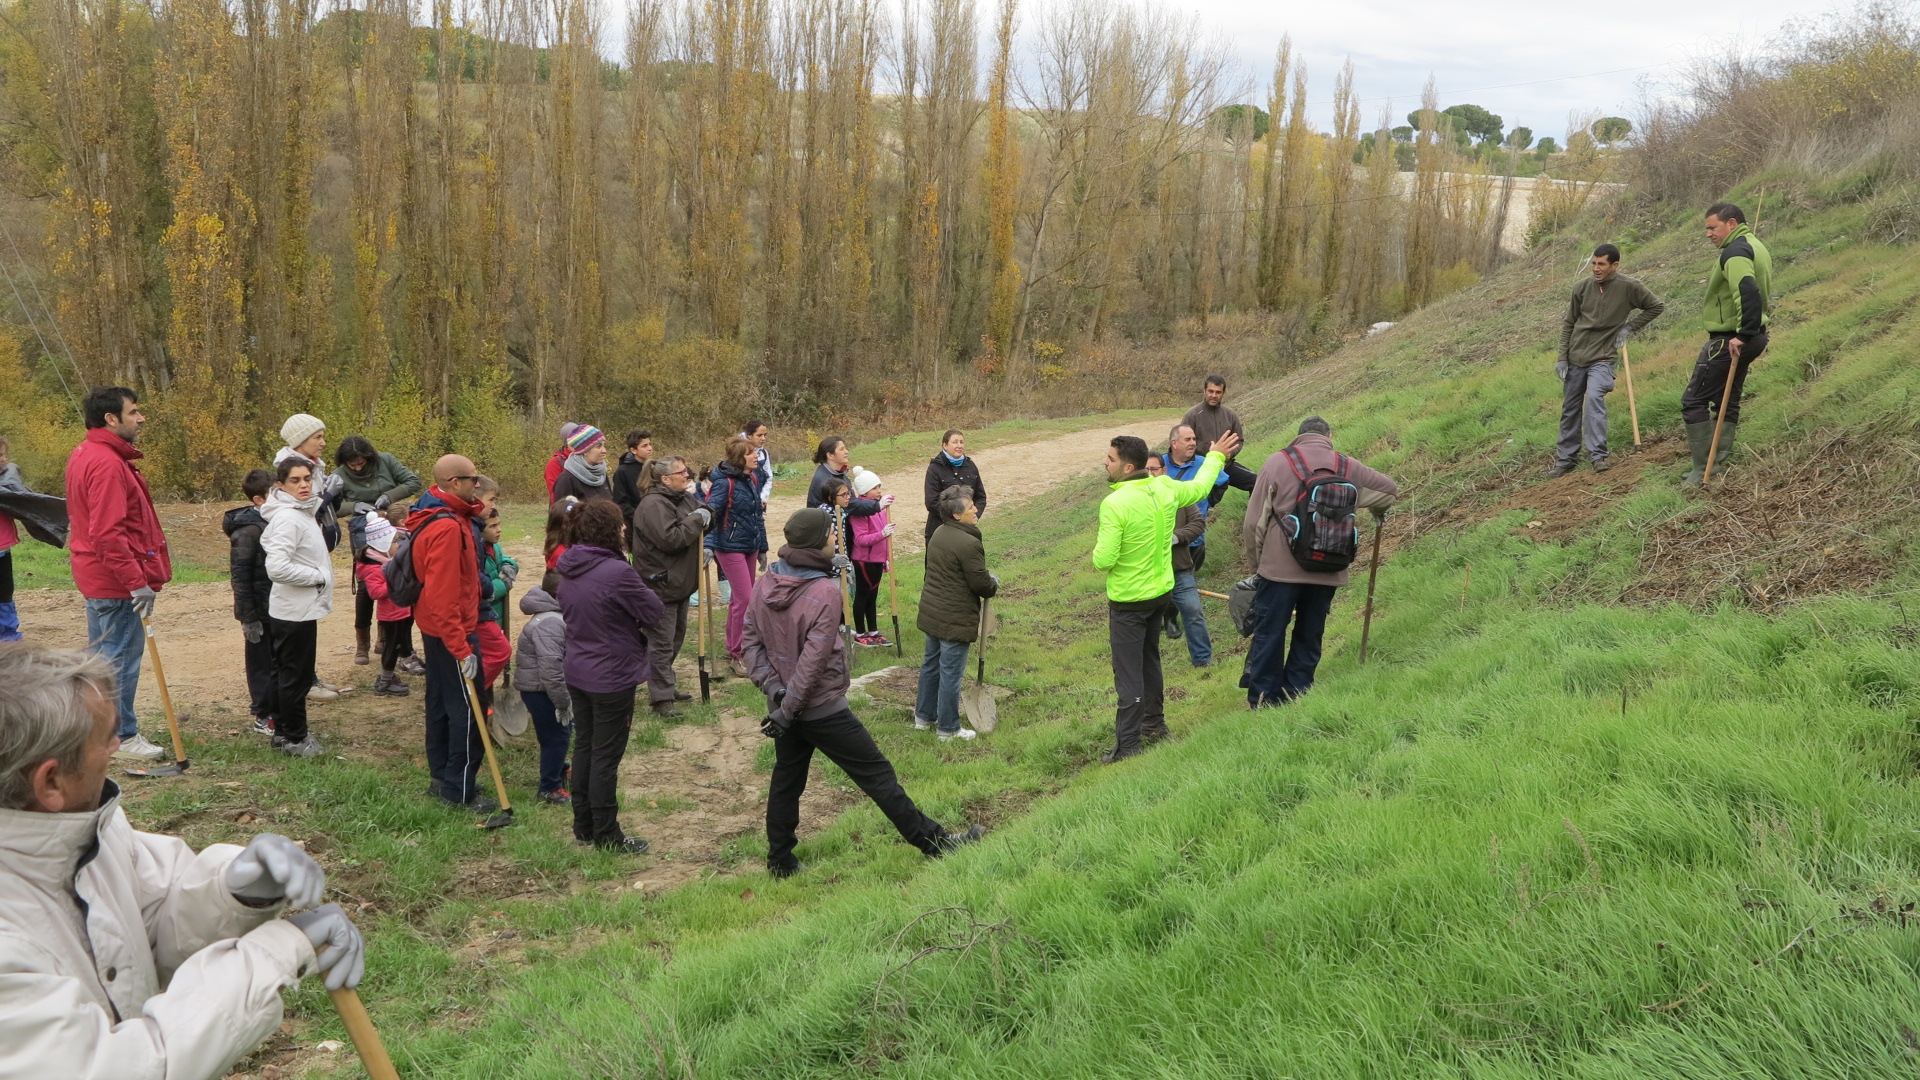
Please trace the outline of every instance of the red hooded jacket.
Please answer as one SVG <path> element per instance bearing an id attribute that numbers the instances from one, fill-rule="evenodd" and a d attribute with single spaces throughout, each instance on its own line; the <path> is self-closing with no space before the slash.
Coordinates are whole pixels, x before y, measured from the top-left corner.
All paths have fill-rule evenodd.
<path id="1" fill-rule="evenodd" d="M 133 445 L 103 427 L 91 429 L 69 457 L 64 476 L 71 533 L 68 545 L 74 582 L 83 596 L 94 599 L 125 599 L 142 586 L 157 590 L 171 580 L 170 552 L 146 483 L 134 462 L 144 456 Z"/>
<path id="2" fill-rule="evenodd" d="M 429 492 L 446 505 L 413 510 L 404 526 L 413 537 L 410 550 L 415 572 L 422 586 L 419 599 L 412 609 L 415 621 L 423 633 L 439 639 L 457 661 L 473 653 L 468 638 L 477 632 L 480 585 L 477 552 L 472 521 L 480 507 L 460 499 L 434 485 Z M 426 525 L 436 514 L 453 515 Z"/>

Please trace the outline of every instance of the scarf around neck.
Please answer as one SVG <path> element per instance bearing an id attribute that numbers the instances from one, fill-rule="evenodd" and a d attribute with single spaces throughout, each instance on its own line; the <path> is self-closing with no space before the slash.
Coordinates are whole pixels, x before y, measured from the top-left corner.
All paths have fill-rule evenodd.
<path id="1" fill-rule="evenodd" d="M 588 464 L 583 455 L 574 454 L 564 458 L 563 469 L 581 482 L 591 487 L 604 487 L 607 482 L 607 471 L 604 461 L 598 465 Z"/>

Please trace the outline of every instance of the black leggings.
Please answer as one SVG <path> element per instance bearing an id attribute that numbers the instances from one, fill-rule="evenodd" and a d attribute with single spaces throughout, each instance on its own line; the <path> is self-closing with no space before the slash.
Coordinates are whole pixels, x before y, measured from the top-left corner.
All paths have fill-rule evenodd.
<path id="1" fill-rule="evenodd" d="M 853 608 L 854 629 L 856 633 L 877 632 L 879 628 L 877 614 L 878 600 L 887 568 L 884 562 L 855 562 Z"/>
<path id="2" fill-rule="evenodd" d="M 413 656 L 412 634 L 413 620 L 410 616 L 403 619 L 379 622 L 380 633 L 379 640 L 382 671 L 393 673 L 398 658 Z"/>

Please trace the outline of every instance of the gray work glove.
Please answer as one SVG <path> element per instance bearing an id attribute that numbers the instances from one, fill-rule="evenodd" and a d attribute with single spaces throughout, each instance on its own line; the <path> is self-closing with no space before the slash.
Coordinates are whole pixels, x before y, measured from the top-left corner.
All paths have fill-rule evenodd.
<path id="1" fill-rule="evenodd" d="M 243 633 L 246 641 L 251 644 L 258 644 L 264 637 L 264 626 L 262 622 L 255 621 L 243 623 Z"/>
<path id="2" fill-rule="evenodd" d="M 152 616 L 157 598 L 157 592 L 151 587 L 143 586 L 132 591 L 131 598 L 135 614 L 144 621 Z"/>
<path id="3" fill-rule="evenodd" d="M 1616 350 L 1623 349 L 1633 331 L 1630 327 L 1622 326 L 1616 335 L 1615 345 Z"/>
<path id="4" fill-rule="evenodd" d="M 702 545 L 702 566 L 711 565 L 714 561 L 714 548 Z"/>
<path id="5" fill-rule="evenodd" d="M 839 575 L 844 574 L 850 571 L 852 567 L 852 562 L 845 554 L 835 554 L 832 558 L 832 563 L 834 574 Z"/>
<path id="6" fill-rule="evenodd" d="M 997 590 L 1001 583 L 1001 580 L 996 573 L 989 572 L 989 576 Z"/>
<path id="7" fill-rule="evenodd" d="M 696 517 L 699 521 L 700 527 L 703 532 L 709 528 L 712 518 L 712 513 L 709 508 L 702 506 L 695 509 L 692 516 Z"/>
<path id="8" fill-rule="evenodd" d="M 500 575 L 507 583 L 510 589 L 517 582 L 517 578 L 520 568 L 516 563 L 502 562 L 499 571 Z"/>
<path id="9" fill-rule="evenodd" d="M 331 903 L 290 917 L 286 920 L 302 930 L 316 951 L 318 970 L 325 975 L 324 984 L 329 991 L 356 987 L 364 972 L 365 940 L 337 903 Z"/>
<path id="10" fill-rule="evenodd" d="M 760 573 L 767 573 L 769 565 L 769 553 L 763 550 L 759 553 L 758 560 L 758 569 Z"/>
<path id="11" fill-rule="evenodd" d="M 328 475 L 316 485 L 319 494 L 328 499 L 336 497 L 343 491 L 345 482 L 344 477 L 340 472 L 336 472 Z"/>
<path id="12" fill-rule="evenodd" d="M 254 837 L 242 853 L 229 864 L 225 876 L 226 886 L 233 895 L 243 901 L 258 906 L 284 899 L 290 907 L 297 909 L 314 907 L 324 895 L 325 872 L 299 845 L 285 837 L 274 834 L 261 834 Z"/>
<path id="13" fill-rule="evenodd" d="M 383 494 L 372 504 L 377 511 L 384 511 L 392 504 L 392 497 L 388 494 Z"/>
<path id="14" fill-rule="evenodd" d="M 377 512 L 377 508 L 375 504 L 364 502 L 356 502 L 352 508 L 354 516 L 359 516 L 371 512 Z"/>
<path id="15" fill-rule="evenodd" d="M 1369 509 L 1373 516 L 1376 522 L 1384 522 L 1387 516 L 1389 507 L 1371 507 Z"/>
<path id="16" fill-rule="evenodd" d="M 477 654 L 470 654 L 459 661 L 459 669 L 463 678 L 470 681 L 476 679 L 479 673 L 479 659 Z"/>
<path id="17" fill-rule="evenodd" d="M 556 708 L 555 713 L 556 722 L 563 727 L 571 727 L 573 720 L 571 706 L 569 705 L 563 708 Z"/>

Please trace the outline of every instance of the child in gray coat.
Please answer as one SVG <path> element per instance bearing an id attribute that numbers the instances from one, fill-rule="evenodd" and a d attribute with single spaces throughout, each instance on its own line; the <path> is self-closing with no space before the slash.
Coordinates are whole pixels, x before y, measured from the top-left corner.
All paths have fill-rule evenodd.
<path id="1" fill-rule="evenodd" d="M 570 806 L 571 794 L 566 788 L 567 760 L 571 728 L 571 702 L 563 672 L 565 629 L 558 602 L 552 591 L 556 575 L 550 570 L 541 585 L 524 593 L 519 603 L 520 612 L 528 617 L 519 634 L 517 660 L 512 676 L 513 687 L 519 691 L 532 720 L 540 750 L 539 798 L 548 804 Z"/>

